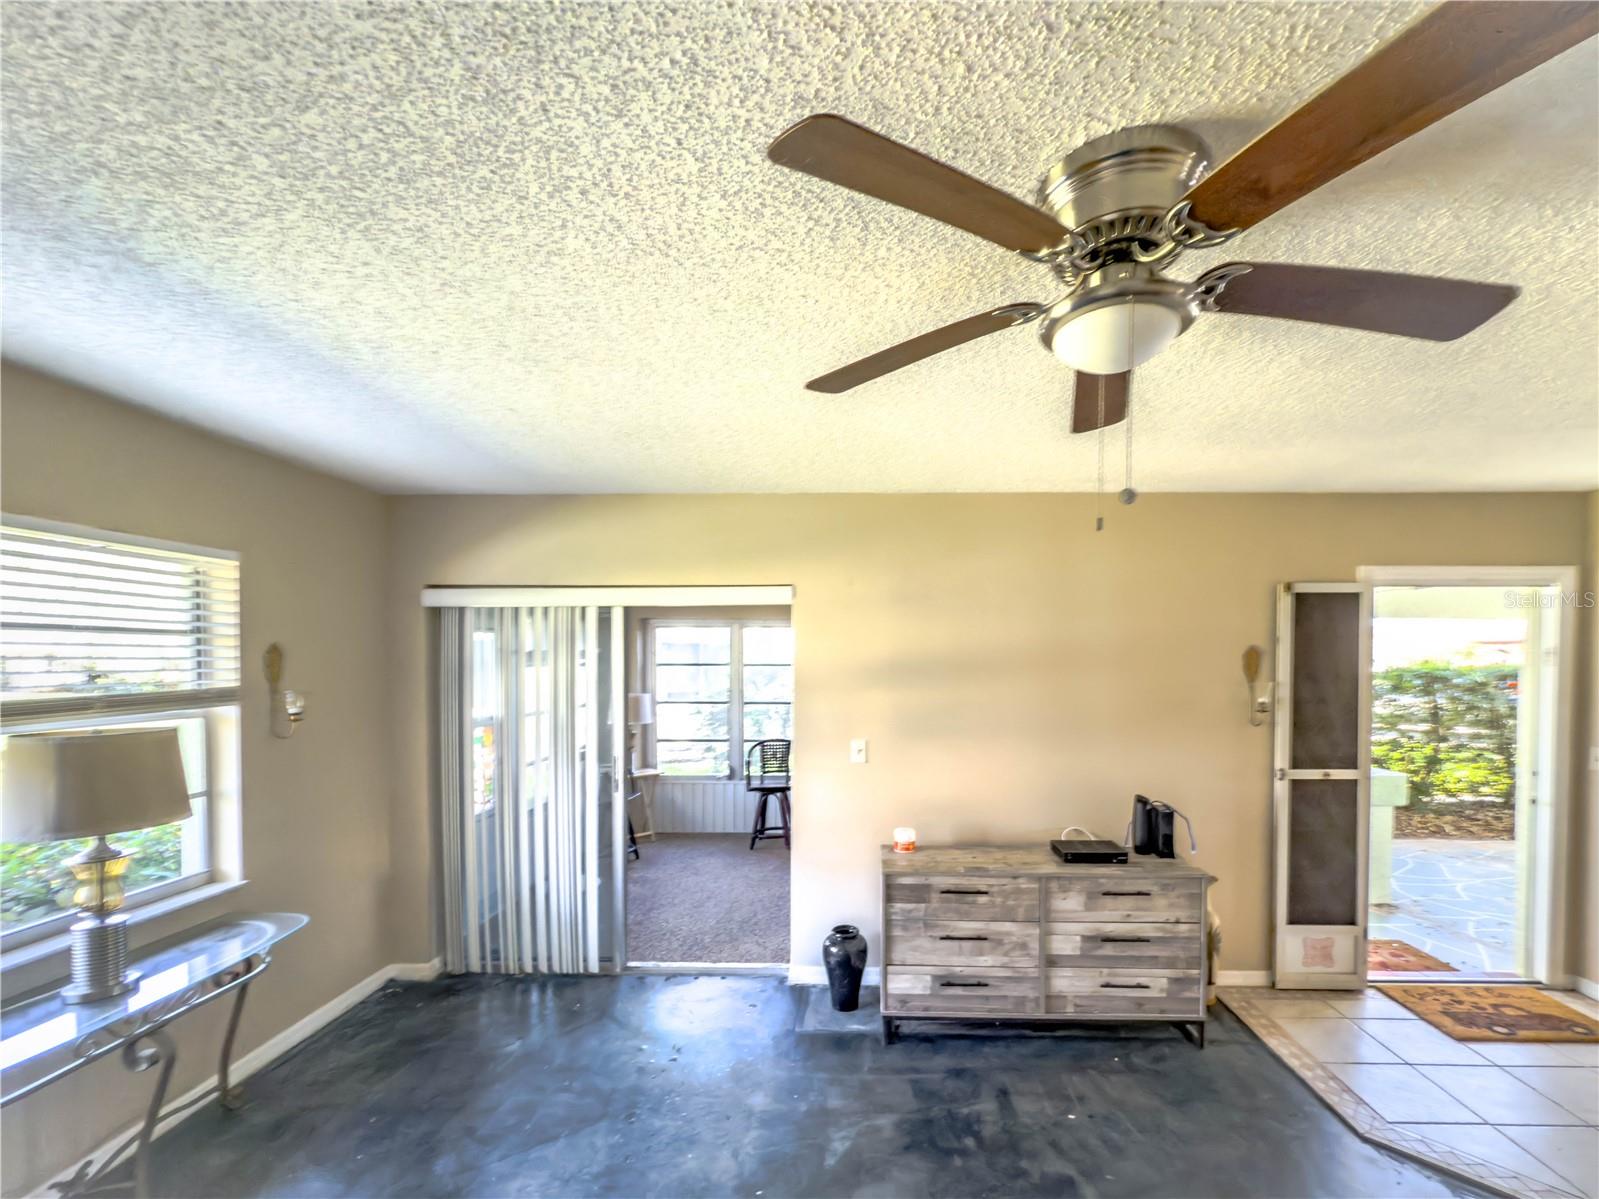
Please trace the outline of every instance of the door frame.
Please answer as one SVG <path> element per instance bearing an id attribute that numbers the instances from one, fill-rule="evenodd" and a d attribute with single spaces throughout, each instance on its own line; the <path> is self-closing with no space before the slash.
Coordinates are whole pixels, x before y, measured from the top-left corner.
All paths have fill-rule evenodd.
<path id="1" fill-rule="evenodd" d="M 795 588 L 791 585 L 729 585 L 713 586 L 675 585 L 531 585 L 426 586 L 419 597 L 423 608 L 515 607 L 563 606 L 613 609 L 610 645 L 615 693 L 612 697 L 612 768 L 613 958 L 601 973 L 631 973 L 626 946 L 626 723 L 626 609 L 640 607 L 788 606 L 792 615 Z M 718 973 L 772 973 L 768 965 L 752 970 L 716 965 Z M 704 973 L 703 969 L 685 969 L 675 965 L 671 970 L 639 970 L 645 973 Z M 591 693 L 597 678 L 597 658 L 589 664 Z M 597 777 L 590 782 L 594 793 L 598 792 Z M 791 965 L 783 965 L 782 974 L 791 971 Z"/>
<path id="2" fill-rule="evenodd" d="M 1580 576 L 1577 566 L 1381 566 L 1360 566 L 1356 577 L 1366 588 L 1446 586 L 1460 587 L 1555 588 L 1559 597 L 1557 621 L 1545 610 L 1540 622 L 1545 638 L 1552 629 L 1556 638 L 1554 661 L 1544 665 L 1555 677 L 1542 685 L 1551 703 L 1540 714 L 1542 744 L 1550 760 L 1550 769 L 1539 773 L 1544 784 L 1536 804 L 1537 818 L 1533 832 L 1533 895 L 1527 905 L 1530 921 L 1528 955 L 1532 981 L 1560 987 L 1570 985 L 1566 967 L 1567 906 L 1570 877 L 1567 856 L 1559 850 L 1569 843 L 1573 754 L 1576 659 L 1576 603 Z"/>

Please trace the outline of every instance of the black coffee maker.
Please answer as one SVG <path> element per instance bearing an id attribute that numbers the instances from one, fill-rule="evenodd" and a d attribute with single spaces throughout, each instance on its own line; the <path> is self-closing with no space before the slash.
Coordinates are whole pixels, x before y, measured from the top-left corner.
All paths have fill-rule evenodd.
<path id="1" fill-rule="evenodd" d="M 1168 804 L 1150 799 L 1142 795 L 1135 795 L 1132 814 L 1125 843 L 1137 854 L 1169 859 L 1176 857 L 1174 841 L 1175 820 L 1180 817 L 1187 827 L 1191 852 L 1197 852 L 1197 844 L 1191 823 L 1186 816 Z"/>

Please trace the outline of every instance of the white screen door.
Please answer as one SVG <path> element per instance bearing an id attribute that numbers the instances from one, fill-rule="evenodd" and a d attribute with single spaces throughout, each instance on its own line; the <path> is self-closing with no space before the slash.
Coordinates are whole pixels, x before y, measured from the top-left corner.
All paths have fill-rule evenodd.
<path id="1" fill-rule="evenodd" d="M 1275 945 L 1274 978 L 1277 988 L 1360 988 L 1365 986 L 1369 795 L 1370 591 L 1360 583 L 1287 583 L 1279 593 L 1276 638 L 1276 706 L 1274 754 Z"/>

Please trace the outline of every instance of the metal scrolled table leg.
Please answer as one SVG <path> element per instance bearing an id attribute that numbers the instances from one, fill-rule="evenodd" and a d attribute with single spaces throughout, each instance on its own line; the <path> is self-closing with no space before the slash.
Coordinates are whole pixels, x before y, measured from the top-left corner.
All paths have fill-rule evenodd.
<path id="1" fill-rule="evenodd" d="M 124 1064 L 130 1071 L 141 1072 L 159 1066 L 160 1071 L 148 1104 L 144 1121 L 140 1130 L 134 1157 L 135 1193 L 138 1199 L 149 1199 L 152 1193 L 150 1182 L 150 1145 L 159 1120 L 165 1096 L 175 1065 L 176 1047 L 164 1029 L 156 1029 L 128 1043 L 122 1053 Z"/>
<path id="2" fill-rule="evenodd" d="M 218 1078 L 219 1082 L 218 1102 L 224 1110 L 235 1111 L 243 1106 L 242 1086 L 231 1086 L 230 1080 L 231 1056 L 249 984 L 245 982 L 238 987 L 228 1021 L 220 1055 Z"/>

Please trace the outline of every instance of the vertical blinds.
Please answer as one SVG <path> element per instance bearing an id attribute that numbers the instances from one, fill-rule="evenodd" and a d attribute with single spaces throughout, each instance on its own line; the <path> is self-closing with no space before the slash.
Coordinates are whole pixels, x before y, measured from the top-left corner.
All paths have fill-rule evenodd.
<path id="1" fill-rule="evenodd" d="M 29 709 L 170 706 L 174 697 L 192 696 L 197 702 L 214 703 L 235 699 L 240 680 L 239 567 L 236 558 L 124 542 L 85 531 L 65 532 L 0 524 L 0 699 Z"/>

